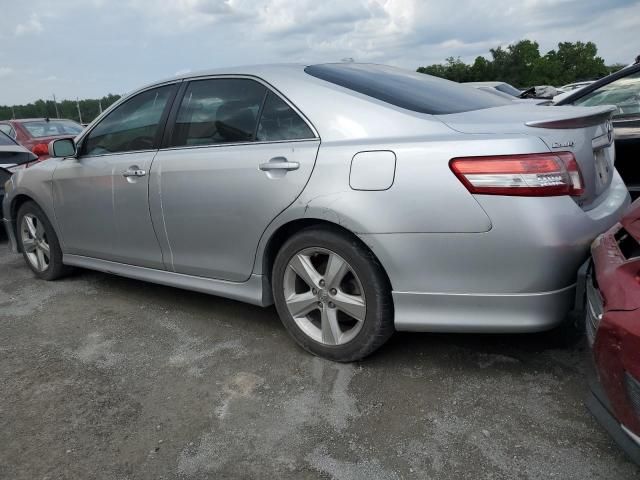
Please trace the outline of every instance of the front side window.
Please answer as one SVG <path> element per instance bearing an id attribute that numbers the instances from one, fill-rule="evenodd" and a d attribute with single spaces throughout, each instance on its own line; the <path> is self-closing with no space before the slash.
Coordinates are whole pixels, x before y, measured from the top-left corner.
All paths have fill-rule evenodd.
<path id="1" fill-rule="evenodd" d="M 259 141 L 280 141 L 315 138 L 315 136 L 311 130 L 305 122 L 290 106 L 274 93 L 270 92 L 267 97 L 260 120 L 256 139 Z"/>
<path id="2" fill-rule="evenodd" d="M 143 92 L 126 101 L 111 112 L 92 130 L 84 140 L 82 150 L 82 155 L 97 155 L 153 149 L 163 113 L 173 89 L 173 85 L 168 85 Z"/>
<path id="3" fill-rule="evenodd" d="M 614 118 L 621 118 L 640 115 L 640 71 L 624 78 L 620 78 L 606 85 L 600 87 L 586 95 L 574 101 L 572 105 L 581 106 L 616 105 L 617 111 L 613 114 Z"/>
<path id="4" fill-rule="evenodd" d="M 223 78 L 192 81 L 188 86 L 183 97 L 178 111 L 170 144 L 175 147 L 180 146 L 193 146 L 245 142 L 254 140 L 260 108 L 264 101 L 267 90 L 261 83 L 248 79 L 238 79 Z"/>

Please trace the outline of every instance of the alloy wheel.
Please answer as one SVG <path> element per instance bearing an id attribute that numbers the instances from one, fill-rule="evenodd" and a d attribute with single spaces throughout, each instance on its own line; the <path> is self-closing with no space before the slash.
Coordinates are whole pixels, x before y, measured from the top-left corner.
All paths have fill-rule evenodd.
<path id="1" fill-rule="evenodd" d="M 29 213 L 23 216 L 20 227 L 22 246 L 31 265 L 37 272 L 44 272 L 49 267 L 50 259 L 50 248 L 43 223 L 34 215 Z"/>
<path id="2" fill-rule="evenodd" d="M 362 285 L 353 268 L 339 255 L 327 249 L 314 247 L 299 251 L 290 259 L 285 272 L 283 285 L 285 302 L 289 311 L 297 325 L 304 333 L 314 340 L 325 345 L 341 345 L 353 340 L 362 328 L 366 314 L 366 302 Z"/>

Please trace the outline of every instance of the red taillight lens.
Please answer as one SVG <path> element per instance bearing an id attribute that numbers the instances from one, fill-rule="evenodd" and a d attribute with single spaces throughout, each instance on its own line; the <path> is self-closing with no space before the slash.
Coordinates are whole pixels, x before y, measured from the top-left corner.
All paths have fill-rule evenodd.
<path id="1" fill-rule="evenodd" d="M 579 167 L 572 152 L 559 152 L 536 154 L 454 158 L 450 163 L 451 169 L 471 193 L 482 194 L 524 196 L 549 196 L 566 195 L 579 196 L 584 193 L 584 185 Z"/>
<path id="2" fill-rule="evenodd" d="M 42 144 L 37 144 L 32 148 L 32 152 L 39 157 L 44 155 L 48 155 L 49 154 L 48 149 L 48 145 L 44 143 L 40 143 Z"/>

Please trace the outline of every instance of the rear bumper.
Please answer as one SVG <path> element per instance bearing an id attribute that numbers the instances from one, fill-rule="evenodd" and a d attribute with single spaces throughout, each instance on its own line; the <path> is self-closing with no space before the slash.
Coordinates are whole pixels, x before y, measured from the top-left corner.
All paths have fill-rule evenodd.
<path id="1" fill-rule="evenodd" d="M 397 330 L 416 331 L 436 331 L 478 333 L 518 333 L 542 331 L 550 329 L 562 322 L 573 305 L 575 294 L 575 284 L 562 289 L 546 292 L 519 294 L 439 294 L 404 292 L 393 292 L 395 316 L 395 326 Z"/>
<path id="2" fill-rule="evenodd" d="M 573 306 L 577 271 L 588 257 L 589 247 L 595 237 L 618 222 L 629 205 L 629 195 L 617 172 L 608 192 L 595 208 L 584 212 L 570 197 L 552 197 L 540 198 L 484 196 L 476 198 L 491 220 L 493 228 L 483 233 L 428 233 L 360 234 L 360 238 L 369 246 L 383 265 L 392 285 L 396 328 L 400 330 L 488 332 L 529 332 L 550 329 L 562 322 Z"/>

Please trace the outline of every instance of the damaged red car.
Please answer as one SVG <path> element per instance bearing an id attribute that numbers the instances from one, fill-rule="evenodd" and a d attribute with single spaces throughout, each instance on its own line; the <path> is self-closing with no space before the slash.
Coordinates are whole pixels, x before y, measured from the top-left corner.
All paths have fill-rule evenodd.
<path id="1" fill-rule="evenodd" d="M 585 307 L 587 337 L 591 348 L 590 371 L 590 395 L 586 404 L 597 419 L 635 463 L 640 463 L 640 200 L 636 200 L 620 222 L 594 241 L 591 248 L 591 260 L 580 270 L 578 296 Z"/>

